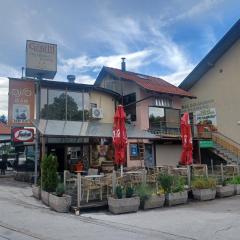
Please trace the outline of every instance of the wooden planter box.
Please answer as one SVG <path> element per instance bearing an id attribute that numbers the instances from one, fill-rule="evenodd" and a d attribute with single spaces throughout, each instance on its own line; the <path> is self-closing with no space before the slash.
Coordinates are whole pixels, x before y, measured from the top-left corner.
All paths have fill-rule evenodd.
<path id="1" fill-rule="evenodd" d="M 165 195 L 166 201 L 165 201 L 167 206 L 171 206 L 176 205 L 183 204 L 187 203 L 188 197 L 188 193 L 187 191 L 183 191 L 183 192 L 172 193 L 168 193 Z"/>
<path id="2" fill-rule="evenodd" d="M 152 195 L 154 196 L 150 196 L 146 201 L 145 199 L 143 207 L 144 211 L 146 209 L 158 208 L 163 207 L 163 206 L 165 202 L 165 195 Z"/>
<path id="3" fill-rule="evenodd" d="M 69 211 L 71 205 L 72 199 L 72 197 L 68 195 L 64 195 L 61 197 L 57 196 L 53 194 L 49 194 L 49 204 L 50 208 L 58 212 L 65 213 Z"/>
<path id="4" fill-rule="evenodd" d="M 139 197 L 125 198 L 120 199 L 116 199 L 112 197 L 108 197 L 108 203 L 109 211 L 112 213 L 117 214 L 133 212 L 137 212 L 139 208 L 140 204 L 140 199 Z"/>
<path id="5" fill-rule="evenodd" d="M 236 184 L 234 185 L 235 193 L 235 194 L 239 195 L 240 193 L 240 184 Z"/>
<path id="6" fill-rule="evenodd" d="M 202 201 L 210 200 L 215 199 L 216 195 L 216 189 L 193 189 L 192 191 L 194 199 Z"/>
<path id="7" fill-rule="evenodd" d="M 32 189 L 33 196 L 39 200 L 41 199 L 41 190 L 39 186 L 34 185 L 33 184 Z"/>
<path id="8" fill-rule="evenodd" d="M 228 185 L 224 186 L 218 185 L 216 189 L 216 196 L 220 198 L 231 196 L 233 196 L 235 192 L 235 186 L 233 185 Z"/>
<path id="9" fill-rule="evenodd" d="M 49 206 L 49 193 L 43 190 L 41 190 L 41 199 L 44 204 L 48 206 Z"/>

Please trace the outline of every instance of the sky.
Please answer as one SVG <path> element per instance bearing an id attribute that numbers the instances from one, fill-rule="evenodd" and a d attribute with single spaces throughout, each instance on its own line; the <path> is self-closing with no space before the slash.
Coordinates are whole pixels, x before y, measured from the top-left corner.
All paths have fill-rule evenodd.
<path id="1" fill-rule="evenodd" d="M 21 68 L 25 66 L 25 56 L 26 40 L 33 40 L 54 43 L 58 45 L 58 72 L 54 79 L 58 81 L 65 81 L 68 74 L 76 74 L 76 82 L 90 84 L 94 82 L 103 65 L 106 66 L 120 68 L 121 62 L 121 57 L 126 57 L 126 66 L 127 70 L 162 78 L 167 81 L 177 86 L 223 36 L 240 17 L 240 0 L 234 0 L 122 0 L 43 0 L 39 1 L 33 0 L 0 0 L 0 114 L 7 115 L 8 89 L 8 77 L 21 77 Z"/>

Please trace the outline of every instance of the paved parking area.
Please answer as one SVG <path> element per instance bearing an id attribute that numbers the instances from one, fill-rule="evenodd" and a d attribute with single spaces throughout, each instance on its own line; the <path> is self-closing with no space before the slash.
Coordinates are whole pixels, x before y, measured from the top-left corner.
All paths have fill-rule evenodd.
<path id="1" fill-rule="evenodd" d="M 240 196 L 236 196 L 229 198 L 221 199 L 205 202 L 191 202 L 185 205 L 145 211 L 140 211 L 136 213 L 119 215 L 112 215 L 106 211 L 83 213 L 79 217 L 72 214 L 60 214 L 54 212 L 32 197 L 31 188 L 29 184 L 16 182 L 12 180 L 0 178 L 0 239 L 20 240 L 24 239 L 28 240 L 39 239 L 45 240 L 58 239 L 97 239 L 100 237 L 106 239 L 160 239 L 164 240 L 183 239 L 221 239 L 236 240 L 240 239 L 239 235 L 240 229 Z"/>

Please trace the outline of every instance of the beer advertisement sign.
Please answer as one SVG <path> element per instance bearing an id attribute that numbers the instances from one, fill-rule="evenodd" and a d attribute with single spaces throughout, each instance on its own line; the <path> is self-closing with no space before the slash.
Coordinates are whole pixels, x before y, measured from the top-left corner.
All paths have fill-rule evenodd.
<path id="1" fill-rule="evenodd" d="M 9 79 L 9 96 L 8 111 L 8 115 L 9 125 L 12 126 L 32 126 L 32 122 L 34 119 L 34 108 L 35 102 L 34 85 L 34 81 L 32 80 L 13 79 Z"/>

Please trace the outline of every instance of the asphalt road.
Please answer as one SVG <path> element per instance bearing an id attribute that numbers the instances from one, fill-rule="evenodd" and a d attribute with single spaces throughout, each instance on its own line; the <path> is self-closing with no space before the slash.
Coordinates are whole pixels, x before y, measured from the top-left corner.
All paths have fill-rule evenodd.
<path id="1" fill-rule="evenodd" d="M 112 215 L 107 212 L 85 213 L 80 216 L 76 216 L 72 214 L 60 214 L 53 211 L 32 197 L 31 188 L 29 185 L 0 178 L 0 240 L 34 240 L 38 239 L 43 240 L 52 240 L 99 239 L 110 240 L 144 239 L 173 240 L 221 239 L 236 240 L 240 239 L 239 235 L 240 229 L 240 196 L 206 202 L 191 202 L 187 205 L 146 211 L 139 211 L 138 213 L 118 215 Z"/>

